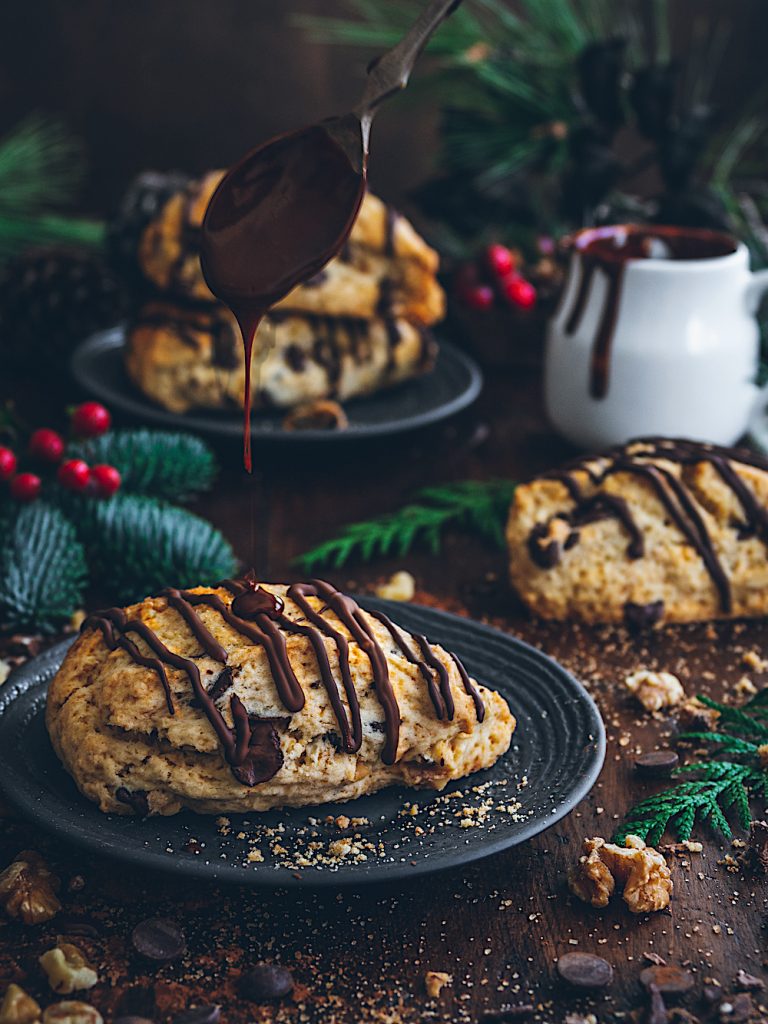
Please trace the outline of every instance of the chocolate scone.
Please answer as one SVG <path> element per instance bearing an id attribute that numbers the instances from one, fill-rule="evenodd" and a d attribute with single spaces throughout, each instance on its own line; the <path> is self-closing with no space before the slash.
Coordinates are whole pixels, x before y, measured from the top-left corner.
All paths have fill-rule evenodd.
<path id="1" fill-rule="evenodd" d="M 286 408 L 318 398 L 346 399 L 383 389 L 427 372 L 434 364 L 436 345 L 425 329 L 403 319 L 368 320 L 273 313 L 262 320 L 253 350 L 253 408 Z M 217 409 L 242 408 L 244 399 L 245 358 L 239 330 L 232 314 L 223 306 L 206 305 L 182 307 L 155 301 L 142 308 L 128 329 L 125 358 L 128 374 L 145 395 L 171 411 L 181 413 L 197 408 Z"/>
<path id="2" fill-rule="evenodd" d="M 405 317 L 426 325 L 432 324 L 444 316 L 445 296 L 436 279 L 439 257 L 415 231 L 407 219 L 369 193 L 365 198 L 348 242 L 341 254 L 330 262 L 318 275 L 298 287 L 276 305 L 276 309 L 330 316 L 347 316 L 367 319 L 384 316 Z M 204 213 L 223 172 L 212 172 L 173 195 L 145 230 L 140 244 L 139 263 L 145 276 L 159 289 L 185 299 L 213 302 L 213 297 L 203 278 L 199 260 L 200 232 Z"/>
<path id="3" fill-rule="evenodd" d="M 189 591 L 171 590 L 125 609 L 113 608 L 90 615 L 49 688 L 46 722 L 54 747 L 83 794 L 108 813 L 171 815 L 186 807 L 201 813 L 241 812 L 353 799 L 395 783 L 440 790 L 450 781 L 492 764 L 508 749 L 515 722 L 503 698 L 471 680 L 457 658 L 423 638 L 405 632 L 380 613 L 368 613 L 324 581 L 284 585 L 262 585 L 247 577 Z"/>
<path id="4" fill-rule="evenodd" d="M 529 607 L 541 617 L 599 622 L 624 622 L 637 626 L 768 614 L 768 461 L 752 452 L 677 439 L 644 438 L 597 456 L 585 457 L 516 489 L 507 528 L 513 585 Z"/>

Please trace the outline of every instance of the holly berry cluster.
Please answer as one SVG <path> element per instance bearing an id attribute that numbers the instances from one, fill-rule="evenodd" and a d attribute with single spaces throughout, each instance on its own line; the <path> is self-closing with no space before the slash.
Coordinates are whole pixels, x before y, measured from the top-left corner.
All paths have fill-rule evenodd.
<path id="1" fill-rule="evenodd" d="M 520 311 L 528 311 L 536 305 L 537 291 L 533 284 L 523 276 L 520 270 L 520 256 L 505 246 L 496 243 L 487 246 L 476 260 L 462 265 L 457 272 L 455 283 L 457 298 L 466 306 L 477 311 L 485 311 L 491 308 L 498 300 Z"/>
<path id="2" fill-rule="evenodd" d="M 27 444 L 26 455 L 35 468 L 56 467 L 56 478 L 60 486 L 66 490 L 99 498 L 108 498 L 117 492 L 121 483 L 120 473 L 114 466 L 103 464 L 90 466 L 81 458 L 66 458 L 67 441 L 57 431 L 44 427 L 33 431 Z M 0 445 L 0 481 L 8 484 L 11 496 L 17 501 L 27 503 L 37 499 L 43 490 L 43 478 L 39 473 L 29 470 L 18 471 L 20 457 L 12 448 Z M 73 440 L 98 437 L 110 430 L 111 418 L 109 411 L 99 403 L 90 401 L 73 408 L 70 418 L 70 429 Z"/>

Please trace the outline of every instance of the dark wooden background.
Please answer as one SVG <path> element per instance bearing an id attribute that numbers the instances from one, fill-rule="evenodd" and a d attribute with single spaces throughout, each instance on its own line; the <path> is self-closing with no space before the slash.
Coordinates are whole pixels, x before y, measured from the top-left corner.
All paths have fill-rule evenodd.
<path id="1" fill-rule="evenodd" d="M 395 569 L 408 568 L 417 576 L 418 599 L 482 618 L 531 641 L 561 660 L 591 687 L 603 711 L 609 734 L 607 763 L 596 789 L 572 815 L 535 841 L 484 863 L 415 886 L 333 894 L 270 897 L 147 876 L 67 848 L 10 816 L 0 828 L 0 865 L 26 846 L 43 851 L 65 882 L 65 914 L 90 920 L 94 934 L 73 938 L 97 965 L 102 981 L 89 997 L 109 1021 L 119 1006 L 163 1022 L 193 1003 L 220 1001 L 228 1024 L 266 1020 L 350 1024 L 396 1024 L 400 1021 L 478 1021 L 485 1010 L 532 1001 L 540 1022 L 561 1022 L 569 1011 L 594 1011 L 601 1023 L 631 1020 L 645 1002 L 638 979 L 647 952 L 690 967 L 697 979 L 687 1007 L 709 1021 L 718 1017 L 701 1002 L 704 979 L 714 977 L 732 994 L 738 967 L 765 977 L 767 894 L 763 878 L 718 863 L 738 851 L 706 834 L 704 854 L 671 857 L 676 889 L 671 912 L 634 919 L 619 901 L 600 914 L 568 897 L 564 877 L 586 835 L 611 833 L 615 819 L 652 788 L 631 774 L 633 752 L 669 742 L 673 722 L 639 715 L 621 686 L 625 673 L 642 665 L 676 671 L 690 692 L 726 693 L 744 672 L 743 651 L 766 651 L 767 624 L 674 627 L 649 637 L 532 622 L 518 605 L 506 584 L 505 554 L 456 533 L 437 557 L 421 553 L 364 567 L 356 563 L 334 577 L 338 584 L 363 589 Z M 90 146 L 93 167 L 84 205 L 98 212 L 111 205 L 132 173 L 147 166 L 198 169 L 226 162 L 264 135 L 342 108 L 356 93 L 365 56 L 310 46 L 289 24 L 292 11 L 341 8 L 329 0 L 123 0 L 27 0 L 0 7 L 0 129 L 35 107 L 63 113 Z M 254 478 L 241 472 L 237 442 L 218 448 L 225 469 L 216 490 L 197 504 L 265 578 L 291 578 L 291 557 L 350 521 L 396 508 L 419 486 L 455 479 L 504 475 L 519 479 L 559 462 L 570 453 L 543 422 L 537 371 L 513 369 L 490 371 L 478 407 L 451 424 L 386 443 L 331 452 L 257 452 Z M 434 152 L 434 113 L 401 100 L 377 124 L 373 187 L 395 200 L 429 172 Z M 723 101 L 740 107 L 765 80 L 768 27 L 764 0 L 678 0 L 676 16 L 684 28 L 696 13 L 730 10 L 737 17 L 720 94 Z M 0 989 L 15 980 L 49 1003 L 36 958 L 70 927 L 65 917 L 33 930 L 0 919 Z M 153 969 L 132 952 L 128 936 L 135 922 L 156 912 L 180 920 L 188 933 L 189 953 L 181 962 Z M 276 1008 L 250 1005 L 237 994 L 237 978 L 250 963 L 267 957 L 290 965 L 298 984 L 296 999 Z M 611 960 L 617 977 L 610 991 L 596 1000 L 580 998 L 557 984 L 555 958 L 573 949 L 597 953 Z M 53 388 L 0 371 L 0 399 L 15 398 L 32 422 L 52 422 L 76 393 L 61 380 Z M 436 1004 L 427 1000 L 422 983 L 425 969 L 450 971 L 455 981 Z M 145 1005 L 134 995 L 138 985 L 152 996 Z M 76 892 L 66 887 L 80 875 L 85 886 Z"/>
<path id="2" fill-rule="evenodd" d="M 370 53 L 316 44 L 292 23 L 296 13 L 342 14 L 350 8 L 341 0 L 27 0 L 23 3 L 7 2 L 0 5 L 0 130 L 35 108 L 60 113 L 88 145 L 92 171 L 83 196 L 84 206 L 97 212 L 110 209 L 133 174 L 148 167 L 197 171 L 232 162 L 241 152 L 274 133 L 348 108 L 357 97 Z M 685 58 L 694 39 L 714 28 L 725 46 L 713 100 L 725 109 L 742 110 L 767 83 L 765 56 L 768 51 L 768 13 L 762 0 L 669 0 L 674 18 L 674 40 Z M 397 203 L 434 168 L 436 118 L 429 106 L 403 98 L 382 111 L 376 125 L 371 175 L 373 188 Z M 649 0 L 622 5 L 642 15 Z"/>

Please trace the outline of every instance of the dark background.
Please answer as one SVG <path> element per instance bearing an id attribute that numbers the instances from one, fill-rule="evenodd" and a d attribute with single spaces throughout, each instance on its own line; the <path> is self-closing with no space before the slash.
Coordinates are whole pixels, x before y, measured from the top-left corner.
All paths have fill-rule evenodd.
<path id="1" fill-rule="evenodd" d="M 148 167 L 197 171 L 232 162 L 241 152 L 274 133 L 348 108 L 356 100 L 370 53 L 312 43 L 291 21 L 297 13 L 343 14 L 349 10 L 342 0 L 26 0 L 0 4 L 0 131 L 34 109 L 60 113 L 88 145 L 91 172 L 83 206 L 98 213 L 109 210 L 134 172 Z M 694 21 L 717 22 L 728 41 L 718 77 L 717 102 L 736 109 L 746 104 L 768 80 L 768 6 L 765 0 L 670 0 L 674 14 L 674 38 L 682 51 L 688 50 Z M 371 177 L 373 188 L 397 202 L 434 167 L 436 116 L 430 105 L 407 96 L 390 104 L 376 124 Z"/>

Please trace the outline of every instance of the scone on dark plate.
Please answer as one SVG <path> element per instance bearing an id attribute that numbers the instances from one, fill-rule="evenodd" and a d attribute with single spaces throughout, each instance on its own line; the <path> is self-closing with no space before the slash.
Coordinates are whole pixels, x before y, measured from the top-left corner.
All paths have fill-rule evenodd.
<path id="1" fill-rule="evenodd" d="M 90 615 L 49 688 L 46 722 L 55 750 L 83 794 L 107 813 L 171 815 L 186 807 L 201 813 L 246 812 L 353 799 L 395 783 L 438 790 L 451 781 L 493 764 L 507 750 L 516 723 L 503 697 L 471 680 L 457 658 L 421 636 L 412 636 L 378 613 L 368 613 L 323 581 L 290 585 L 260 585 L 248 577 L 183 592 L 172 590 L 125 609 L 110 609 Z"/>
<path id="2" fill-rule="evenodd" d="M 427 372 L 433 367 L 437 347 L 425 329 L 403 319 L 365 321 L 351 318 L 334 318 L 273 313 L 263 319 L 253 349 L 253 408 L 287 408 L 319 398 L 346 399 L 384 389 Z M 233 315 L 223 306 L 178 306 L 165 302 L 153 302 L 141 309 L 127 331 L 125 363 L 129 376 L 145 395 L 172 412 L 183 413 L 191 409 L 243 408 L 245 385 L 245 357 L 238 327 Z"/>
<path id="3" fill-rule="evenodd" d="M 419 236 L 407 219 L 369 193 L 365 198 L 347 244 L 341 254 L 327 265 L 316 277 L 295 289 L 274 308 L 319 315 L 370 319 L 383 316 L 404 317 L 425 325 L 432 325 L 444 316 L 445 295 L 436 278 L 439 260 L 437 253 Z M 209 201 L 223 174 L 216 170 L 171 197 L 145 230 L 140 243 L 139 263 L 144 275 L 159 290 L 184 299 L 211 302 L 213 297 L 202 276 L 199 258 L 200 234 L 203 217 Z"/>
<path id="4" fill-rule="evenodd" d="M 507 528 L 512 584 L 532 611 L 546 618 L 648 625 L 768 614 L 768 461 L 752 452 L 677 439 L 651 438 L 637 440 L 603 454 L 584 458 L 516 488 Z"/>

